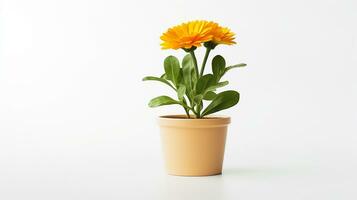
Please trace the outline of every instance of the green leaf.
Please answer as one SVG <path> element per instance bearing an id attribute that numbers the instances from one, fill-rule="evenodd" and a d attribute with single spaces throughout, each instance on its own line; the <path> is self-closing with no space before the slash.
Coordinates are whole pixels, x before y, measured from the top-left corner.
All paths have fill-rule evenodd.
<path id="1" fill-rule="evenodd" d="M 220 82 L 207 88 L 206 90 L 207 92 L 210 91 L 214 91 L 218 88 L 223 87 L 227 85 L 228 85 L 229 82 L 227 81 L 222 81 L 224 82 Z"/>
<path id="2" fill-rule="evenodd" d="M 186 90 L 186 89 L 185 85 L 180 84 L 177 91 L 178 98 L 181 102 L 183 100 Z"/>
<path id="3" fill-rule="evenodd" d="M 186 89 L 186 94 L 191 105 L 193 108 L 195 105 L 194 98 L 195 94 L 193 90 L 191 91 L 187 91 Z"/>
<path id="4" fill-rule="evenodd" d="M 148 80 L 153 81 L 158 81 L 163 83 L 169 86 L 175 90 L 176 90 L 171 84 L 170 82 L 163 78 L 160 78 L 152 76 L 148 76 L 146 77 L 145 77 L 141 80 L 146 81 L 150 81 Z"/>
<path id="5" fill-rule="evenodd" d="M 148 107 L 156 107 L 166 105 L 179 104 L 181 103 L 175 100 L 170 97 L 166 96 L 160 96 L 155 98 L 154 98 L 150 101 L 148 105 L 150 106 Z"/>
<path id="6" fill-rule="evenodd" d="M 166 76 L 165 72 L 164 74 L 161 75 L 160 78 L 167 79 Z"/>
<path id="7" fill-rule="evenodd" d="M 203 94 L 202 96 L 201 94 L 196 96 L 195 95 L 194 100 L 196 104 L 200 104 L 203 98 Z"/>
<path id="8" fill-rule="evenodd" d="M 184 97 L 182 103 L 180 103 L 181 107 L 182 105 L 186 111 L 189 111 L 190 109 L 190 107 L 188 106 L 186 101 Z"/>
<path id="9" fill-rule="evenodd" d="M 185 83 L 184 84 L 183 74 L 183 70 L 184 69 L 180 68 L 179 75 L 179 85 L 182 84 L 184 85 Z"/>
<path id="10" fill-rule="evenodd" d="M 186 113 L 189 114 L 190 109 L 187 105 L 186 99 L 184 97 L 182 100 L 182 104 L 181 104 L 184 108 Z"/>
<path id="11" fill-rule="evenodd" d="M 173 56 L 167 56 L 169 57 L 165 58 L 164 63 L 165 74 L 167 79 L 172 81 L 176 87 L 177 87 L 180 81 L 180 66 L 179 62 L 177 58 Z"/>
<path id="12" fill-rule="evenodd" d="M 195 85 L 197 81 L 197 77 L 195 73 L 195 69 L 194 65 L 193 60 L 190 54 L 187 54 L 183 59 L 182 63 L 183 81 L 186 87 L 187 92 L 190 93 L 194 89 L 194 85 Z"/>
<path id="13" fill-rule="evenodd" d="M 198 79 L 196 86 L 196 93 L 199 94 L 204 94 L 207 88 L 213 85 L 214 83 L 214 76 L 211 74 L 207 74 L 203 76 Z"/>
<path id="14" fill-rule="evenodd" d="M 199 110 L 199 111 L 200 113 L 203 108 L 203 103 L 201 99 L 200 104 L 199 102 L 197 106 Z"/>
<path id="15" fill-rule="evenodd" d="M 218 94 L 206 108 L 202 113 L 202 116 L 208 115 L 214 113 L 231 107 L 237 104 L 239 100 L 239 93 L 235 91 L 231 90 L 227 90 L 229 91 L 225 91 Z"/>
<path id="16" fill-rule="evenodd" d="M 207 91 L 203 97 L 204 100 L 212 100 L 218 95 L 212 91 L 208 91 L 208 93 Z"/>
<path id="17" fill-rule="evenodd" d="M 225 67 L 225 72 L 226 72 L 234 68 L 238 68 L 247 66 L 248 65 L 244 63 L 240 63 L 240 64 L 233 65 L 226 68 Z"/>
<path id="18" fill-rule="evenodd" d="M 224 58 L 220 55 L 217 55 L 213 58 L 212 63 L 212 69 L 213 75 L 215 76 L 217 83 L 223 74 L 224 74 L 225 70 L 226 63 Z"/>

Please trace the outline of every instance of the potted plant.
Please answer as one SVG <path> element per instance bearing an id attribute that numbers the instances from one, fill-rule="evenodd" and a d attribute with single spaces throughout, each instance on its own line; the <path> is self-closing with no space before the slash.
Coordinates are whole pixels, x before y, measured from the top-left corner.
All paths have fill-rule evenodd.
<path id="1" fill-rule="evenodd" d="M 187 54 L 180 63 L 176 57 L 172 56 L 166 57 L 164 61 L 164 73 L 160 76 L 148 76 L 142 79 L 145 81 L 158 81 L 164 83 L 175 91 L 178 97 L 160 96 L 152 99 L 149 103 L 149 107 L 155 107 L 174 104 L 179 105 L 183 108 L 185 114 L 181 115 L 175 115 L 159 116 L 159 122 L 162 142 L 167 172 L 172 175 L 191 176 L 203 176 L 221 174 L 223 161 L 227 127 L 230 122 L 230 117 L 220 116 L 210 116 L 214 113 L 231 107 L 237 104 L 239 100 L 239 93 L 233 90 L 229 90 L 221 92 L 216 91 L 229 83 L 223 79 L 225 74 L 232 69 L 247 66 L 243 63 L 235 65 L 226 66 L 226 60 L 220 55 L 216 55 L 212 60 L 211 68 L 212 73 L 204 73 L 209 54 L 220 44 L 230 45 L 235 44 L 235 34 L 228 29 L 214 22 L 202 20 L 197 20 L 181 24 L 168 29 L 161 37 L 162 43 L 162 49 L 183 49 Z M 195 54 L 196 48 L 204 46 L 206 50 L 202 63 L 199 67 Z"/>

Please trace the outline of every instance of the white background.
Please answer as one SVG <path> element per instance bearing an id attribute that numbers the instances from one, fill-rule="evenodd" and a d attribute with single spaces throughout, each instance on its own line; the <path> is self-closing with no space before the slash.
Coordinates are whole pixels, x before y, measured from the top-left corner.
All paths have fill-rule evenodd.
<path id="1" fill-rule="evenodd" d="M 219 0 L 181 1 L 177 0 L 137 1 L 23 0 L 1 0 L 0 8 L 0 200 L 33 200 L 149 199 L 298 199 L 356 199 L 357 171 L 357 105 L 357 0 L 303 0 L 235 1 Z M 240 90 L 241 100 L 238 106 L 220 113 L 232 116 L 227 143 L 223 175 L 203 178 L 188 178 L 167 176 L 164 171 L 161 153 L 160 141 L 156 119 L 157 115 L 182 113 L 182 109 L 174 106 L 155 109 L 148 108 L 147 103 L 151 98 L 163 94 L 174 95 L 168 88 L 156 83 L 142 82 L 141 77 L 148 75 L 159 75 L 163 72 L 162 61 L 168 55 L 173 54 L 181 58 L 185 54 L 180 51 L 161 50 L 159 36 L 170 26 L 192 19 L 213 20 L 236 31 L 239 45 L 218 47 L 212 54 L 223 54 L 229 64 L 245 62 L 249 67 L 233 71 L 225 77 L 231 82 L 228 88 Z"/>

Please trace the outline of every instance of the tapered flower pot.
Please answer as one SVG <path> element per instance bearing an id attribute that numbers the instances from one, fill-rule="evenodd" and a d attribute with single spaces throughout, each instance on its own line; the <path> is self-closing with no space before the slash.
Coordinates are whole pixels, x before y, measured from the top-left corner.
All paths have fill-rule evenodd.
<path id="1" fill-rule="evenodd" d="M 160 131 L 167 173 L 171 175 L 186 176 L 205 176 L 221 174 L 224 155 L 227 127 L 230 122 L 230 117 L 210 117 L 202 119 L 189 119 L 182 115 L 171 115 L 169 116 L 161 116 L 159 119 Z"/>

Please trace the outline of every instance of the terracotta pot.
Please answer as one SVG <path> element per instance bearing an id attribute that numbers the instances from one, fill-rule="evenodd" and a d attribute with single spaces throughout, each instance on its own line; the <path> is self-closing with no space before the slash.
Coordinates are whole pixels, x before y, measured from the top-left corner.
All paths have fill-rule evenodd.
<path id="1" fill-rule="evenodd" d="M 189 119 L 183 115 L 171 115 L 169 116 L 161 116 L 159 119 L 160 130 L 163 149 L 167 172 L 171 175 L 186 176 L 205 176 L 221 174 L 224 155 L 227 127 L 230 122 L 230 117 L 209 117 L 202 119 Z"/>

